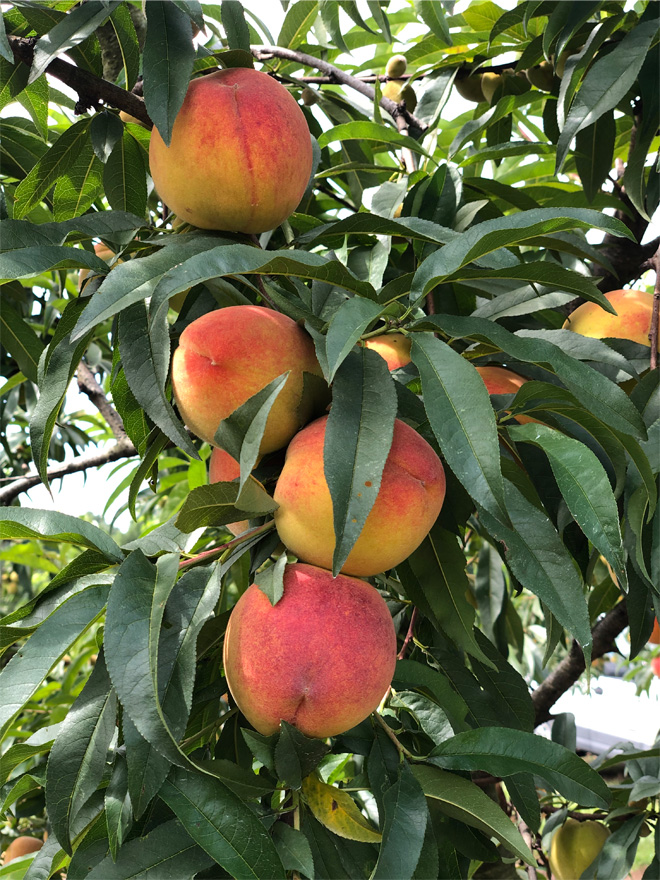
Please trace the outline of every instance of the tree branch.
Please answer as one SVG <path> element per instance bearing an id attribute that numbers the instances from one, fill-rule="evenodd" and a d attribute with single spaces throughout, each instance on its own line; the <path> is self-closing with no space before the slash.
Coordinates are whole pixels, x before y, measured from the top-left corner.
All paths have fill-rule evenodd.
<path id="1" fill-rule="evenodd" d="M 137 455 L 137 450 L 128 438 L 124 438 L 108 449 L 95 451 L 80 456 L 69 462 L 53 467 L 47 471 L 49 482 L 72 473 L 79 472 L 124 458 L 128 458 Z M 42 482 L 39 474 L 32 474 L 25 477 L 17 478 L 7 486 L 0 489 L 0 505 L 8 506 L 16 497 Z"/>
<path id="2" fill-rule="evenodd" d="M 56 58 L 46 67 L 46 72 L 63 82 L 78 93 L 79 99 L 75 112 L 81 113 L 90 108 L 98 109 L 97 105 L 99 100 L 128 113 L 152 128 L 153 124 L 147 112 L 144 101 L 136 95 L 70 63 L 60 58 Z M 15 57 L 28 66 L 32 66 L 35 39 L 9 36 L 10 44 Z"/>
<path id="3" fill-rule="evenodd" d="M 536 689 L 532 694 L 532 699 L 535 709 L 535 727 L 551 719 L 550 710 L 555 703 L 579 678 L 585 668 L 584 656 L 578 644 L 574 641 L 568 655 Z M 609 611 L 595 626 L 592 633 L 593 637 L 592 661 L 615 649 L 614 640 L 628 624 L 628 619 L 626 603 L 623 599 Z"/>
<path id="4" fill-rule="evenodd" d="M 375 100 L 375 90 L 368 83 L 322 60 L 308 54 L 274 46 L 251 47 L 252 54 L 259 60 L 267 60 L 273 57 L 278 57 L 321 70 L 335 82 L 351 87 L 373 101 Z M 404 105 L 398 104 L 390 99 L 381 96 L 380 105 L 396 122 L 399 117 L 403 117 L 405 129 L 412 126 L 421 132 L 425 131 L 428 126 L 407 111 Z"/>
<path id="5" fill-rule="evenodd" d="M 81 361 L 77 369 L 77 380 L 80 391 L 88 396 L 90 400 L 99 411 L 106 421 L 116 439 L 120 441 L 126 439 L 127 435 L 121 417 L 109 402 L 102 388 L 87 365 Z"/>
<path id="6" fill-rule="evenodd" d="M 656 369 L 658 365 L 658 347 L 659 325 L 660 297 L 660 240 L 657 240 L 658 248 L 653 256 L 648 261 L 648 268 L 652 268 L 656 274 L 654 290 L 651 327 L 649 338 L 651 347 L 650 362 L 651 369 Z"/>

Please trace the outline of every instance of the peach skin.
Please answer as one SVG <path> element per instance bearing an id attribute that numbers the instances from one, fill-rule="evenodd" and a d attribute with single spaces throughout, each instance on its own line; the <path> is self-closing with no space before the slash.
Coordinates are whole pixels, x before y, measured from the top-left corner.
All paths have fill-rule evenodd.
<path id="1" fill-rule="evenodd" d="M 388 367 L 390 371 L 403 367 L 410 363 L 411 359 L 410 353 L 411 347 L 411 342 L 410 337 L 400 333 L 393 333 L 369 338 L 363 342 L 366 347 L 374 350 L 386 360 Z"/>
<path id="2" fill-rule="evenodd" d="M 652 315 L 653 295 L 644 291 L 643 290 L 614 290 L 606 293 L 605 297 L 616 310 L 617 315 L 608 314 L 598 304 L 591 302 L 584 303 L 574 310 L 564 324 L 564 328 L 588 337 L 597 338 L 618 338 L 627 339 L 650 347 L 650 332 Z"/>

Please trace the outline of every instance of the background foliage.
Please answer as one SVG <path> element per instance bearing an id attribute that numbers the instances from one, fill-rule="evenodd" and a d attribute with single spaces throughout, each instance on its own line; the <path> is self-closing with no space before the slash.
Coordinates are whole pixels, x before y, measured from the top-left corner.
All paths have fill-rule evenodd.
<path id="1" fill-rule="evenodd" d="M 288 3 L 279 35 L 259 20 L 259 4 L 178 2 L 107 0 L 5 3 L 0 33 L 2 361 L 0 530 L 3 570 L 0 791 L 4 843 L 22 830 L 51 832 L 40 853 L 0 870 L 2 878 L 226 877 L 395 878 L 547 876 L 550 837 L 568 814 L 606 819 L 612 833 L 589 877 L 623 878 L 644 839 L 648 880 L 659 874 L 659 750 L 581 760 L 570 718 L 555 716 L 551 741 L 533 734 L 562 692 L 629 627 L 630 658 L 643 658 L 660 601 L 660 543 L 656 517 L 660 440 L 658 369 L 649 369 L 649 348 L 629 341 L 587 339 L 561 327 L 581 299 L 605 304 L 602 293 L 640 280 L 659 245 L 643 239 L 658 203 L 659 37 L 655 3 L 525 1 L 506 11 L 488 0 L 455 10 L 453 2 L 304 0 Z M 255 572 L 280 554 L 263 493 L 236 509 L 236 487 L 205 485 L 208 448 L 188 435 L 172 403 L 167 368 L 182 329 L 203 312 L 232 304 L 264 302 L 306 324 L 333 392 L 333 413 L 347 430 L 369 431 L 379 424 L 369 401 L 387 399 L 441 453 L 448 472 L 448 499 L 431 534 L 403 565 L 372 580 L 392 609 L 401 652 L 392 689 L 379 714 L 326 743 L 307 739 L 290 726 L 270 738 L 253 732 L 226 694 L 220 650 L 229 611 Z M 315 145 L 315 172 L 298 210 L 279 228 L 258 238 L 174 227 L 148 176 L 150 123 L 167 137 L 191 76 L 216 67 L 254 64 L 301 98 Z M 121 491 L 136 523 L 125 536 L 92 521 L 19 506 L 26 488 L 109 461 L 125 469 Z M 390 378 L 358 340 L 399 329 L 413 337 L 413 363 Z M 445 119 L 456 84 L 474 71 L 505 74 L 492 98 Z M 386 61 L 403 50 L 418 103 L 413 115 L 381 95 Z M 504 363 L 530 380 L 517 394 L 490 398 L 473 366 Z M 66 412 L 65 395 L 74 376 L 99 413 Z M 247 516 L 256 530 L 232 541 L 222 525 Z M 549 60 L 548 92 L 520 74 Z M 257 472 L 270 492 L 282 460 L 275 454 Z M 359 456 L 332 489 L 338 511 L 345 484 L 364 465 Z M 347 554 L 357 535 L 345 510 L 342 548 Z M 93 252 L 99 241 L 120 256 L 109 265 Z M 82 292 L 76 283 L 82 267 L 92 271 Z M 181 306 L 170 298 L 191 288 Z M 517 424 L 523 412 L 539 423 Z"/>

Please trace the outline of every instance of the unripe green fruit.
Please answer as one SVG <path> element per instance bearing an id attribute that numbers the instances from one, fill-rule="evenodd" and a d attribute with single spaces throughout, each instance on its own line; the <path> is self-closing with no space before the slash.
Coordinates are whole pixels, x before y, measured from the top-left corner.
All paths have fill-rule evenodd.
<path id="1" fill-rule="evenodd" d="M 412 87 L 403 80 L 391 80 L 384 85 L 382 92 L 383 96 L 392 100 L 396 103 L 405 102 L 406 109 L 410 112 L 413 112 L 417 104 L 417 97 Z"/>
<path id="2" fill-rule="evenodd" d="M 387 63 L 386 68 L 386 75 L 390 77 L 395 78 L 402 76 L 405 72 L 407 67 L 407 61 L 405 56 L 399 54 L 391 57 Z"/>
<path id="3" fill-rule="evenodd" d="M 485 98 L 482 88 L 482 75 L 477 74 L 462 78 L 457 78 L 454 84 L 460 96 L 469 101 L 477 103 L 483 102 Z"/>
<path id="4" fill-rule="evenodd" d="M 319 102 L 319 96 L 317 92 L 309 87 L 305 87 L 301 94 L 302 101 L 305 106 L 311 106 Z"/>
<path id="5" fill-rule="evenodd" d="M 492 101 L 495 93 L 502 81 L 502 75 L 490 72 L 482 74 L 481 85 L 482 90 L 485 100 L 490 104 Z"/>
<path id="6" fill-rule="evenodd" d="M 549 862 L 555 880 L 574 880 L 580 876 L 599 854 L 610 832 L 602 823 L 593 820 L 579 821 L 573 818 L 568 818 L 564 825 L 556 832 L 552 840 Z"/>
<path id="7" fill-rule="evenodd" d="M 526 74 L 527 78 L 532 85 L 541 90 L 548 92 L 552 91 L 553 77 L 553 69 L 551 64 L 544 60 L 540 65 L 526 70 Z"/>

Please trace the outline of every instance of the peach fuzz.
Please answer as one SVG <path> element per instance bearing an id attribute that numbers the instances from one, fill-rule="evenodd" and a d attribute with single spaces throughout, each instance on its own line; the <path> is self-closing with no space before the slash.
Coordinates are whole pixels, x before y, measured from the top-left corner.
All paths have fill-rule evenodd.
<path id="1" fill-rule="evenodd" d="M 264 735 L 275 734 L 283 720 L 295 726 L 307 736 L 323 738 L 341 733 L 355 726 L 377 708 L 391 682 L 396 662 L 396 636 L 390 612 L 377 590 L 364 581 L 342 575 L 333 579 L 331 571 L 300 563 L 285 567 L 283 596 L 274 607 L 255 582 L 241 597 L 232 611 L 224 641 L 224 668 L 229 688 L 241 711 L 258 732 Z"/>
<path id="2" fill-rule="evenodd" d="M 487 390 L 490 395 L 505 394 L 515 394 L 528 380 L 514 372 L 498 366 L 476 366 L 477 371 L 486 385 Z M 532 418 L 524 415 L 517 415 L 514 419 L 521 424 L 530 423 L 538 423 L 538 420 Z"/>
<path id="3" fill-rule="evenodd" d="M 437 518 L 444 499 L 446 482 L 442 463 L 432 447 L 413 428 L 396 419 L 391 449 L 384 467 L 379 492 L 362 530 L 342 569 L 347 575 L 370 576 L 394 567 L 406 558 L 419 546 Z M 331 570 L 335 541 L 331 496 L 324 474 L 323 451 L 327 420 L 326 416 L 313 422 L 295 436 L 287 450 L 285 462 L 274 492 L 274 499 L 279 506 L 274 515 L 277 530 L 285 546 L 302 560 Z"/>
<path id="4" fill-rule="evenodd" d="M 229 482 L 240 479 L 240 464 L 222 448 L 214 448 L 209 461 L 209 483 L 212 484 L 218 482 Z M 226 528 L 236 536 L 247 530 L 249 526 L 249 522 L 246 520 L 226 524 Z"/>
<path id="5" fill-rule="evenodd" d="M 231 68 L 193 79 L 174 123 L 170 145 L 166 145 L 155 127 L 152 132 L 150 144 L 150 168 L 155 187 L 162 201 L 182 219 L 201 228 L 248 233 L 259 233 L 275 228 L 295 210 L 307 186 L 312 168 L 312 150 L 310 134 L 303 112 L 285 87 L 266 74 L 250 68 Z"/>
<path id="6" fill-rule="evenodd" d="M 285 446 L 298 429 L 311 417 L 314 403 L 304 387 L 304 372 L 322 375 L 315 353 L 313 342 L 306 332 L 286 315 L 258 306 L 242 305 L 227 307 L 205 314 L 188 325 L 182 333 L 172 361 L 172 385 L 175 399 L 184 422 L 200 438 L 212 444 L 220 422 L 270 382 L 287 371 L 292 371 L 270 411 L 260 450 L 264 454 Z"/>
<path id="7" fill-rule="evenodd" d="M 390 371 L 403 367 L 410 363 L 411 359 L 410 353 L 411 349 L 411 342 L 410 338 L 400 333 L 392 333 L 370 338 L 364 341 L 365 347 L 372 349 L 384 358 Z"/>
<path id="8" fill-rule="evenodd" d="M 605 297 L 616 310 L 617 316 L 604 311 L 598 304 L 591 302 L 582 303 L 567 319 L 563 327 L 584 336 L 595 338 L 616 338 L 627 339 L 650 347 L 650 335 L 653 301 L 653 295 L 643 290 L 616 290 L 606 293 Z M 660 350 L 660 339 L 657 349 Z"/>

